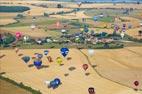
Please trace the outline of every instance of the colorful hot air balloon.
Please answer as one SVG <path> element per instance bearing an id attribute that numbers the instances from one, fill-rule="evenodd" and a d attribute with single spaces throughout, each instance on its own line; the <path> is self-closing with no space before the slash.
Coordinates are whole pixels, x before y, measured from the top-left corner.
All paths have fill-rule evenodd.
<path id="1" fill-rule="evenodd" d="M 88 90 L 89 94 L 95 94 L 95 89 L 93 87 L 89 87 Z"/>
<path id="2" fill-rule="evenodd" d="M 29 56 L 26 56 L 22 57 L 22 60 L 26 63 L 28 63 L 30 61 L 30 57 Z"/>
<path id="3" fill-rule="evenodd" d="M 38 68 L 40 68 L 42 64 L 42 61 L 37 59 L 37 60 L 34 61 L 34 65 Z"/>
<path id="4" fill-rule="evenodd" d="M 56 60 L 56 61 L 60 66 L 62 63 L 62 58 L 61 57 L 57 57 Z"/>
<path id="5" fill-rule="evenodd" d="M 134 85 L 137 86 L 139 86 L 139 81 L 134 81 Z"/>
<path id="6" fill-rule="evenodd" d="M 49 51 L 48 50 L 44 50 L 44 55 L 48 55 Z"/>
<path id="7" fill-rule="evenodd" d="M 83 64 L 83 66 L 82 66 L 85 71 L 88 69 L 88 64 Z"/>
<path id="8" fill-rule="evenodd" d="M 17 39 L 19 40 L 22 36 L 22 33 L 20 32 L 16 32 L 16 34 L 15 34 Z"/>
<path id="9" fill-rule="evenodd" d="M 77 2 L 78 7 L 80 7 L 82 4 L 82 2 L 78 1 Z"/>
<path id="10" fill-rule="evenodd" d="M 57 82 L 55 83 L 59 85 L 60 83 L 61 85 L 61 82 L 59 78 L 55 78 L 54 81 Z"/>
<path id="11" fill-rule="evenodd" d="M 69 51 L 69 49 L 67 48 L 61 48 L 60 51 L 61 54 L 65 57 L 68 55 Z"/>

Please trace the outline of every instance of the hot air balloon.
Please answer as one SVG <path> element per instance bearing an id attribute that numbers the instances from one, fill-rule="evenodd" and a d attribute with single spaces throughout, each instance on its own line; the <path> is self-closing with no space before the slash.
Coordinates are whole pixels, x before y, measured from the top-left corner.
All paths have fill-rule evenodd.
<path id="1" fill-rule="evenodd" d="M 95 94 L 95 89 L 93 87 L 89 87 L 88 90 L 89 94 Z"/>
<path id="2" fill-rule="evenodd" d="M 56 60 L 56 61 L 60 66 L 62 63 L 62 58 L 61 57 L 57 57 Z"/>
<path id="3" fill-rule="evenodd" d="M 93 56 L 94 54 L 94 49 L 88 49 L 88 52 L 90 56 Z"/>
<path id="4" fill-rule="evenodd" d="M 35 52 L 35 57 L 38 59 L 40 59 L 44 56 L 42 54 L 36 53 Z"/>
<path id="5" fill-rule="evenodd" d="M 139 86 L 139 81 L 134 81 L 134 85 L 137 86 Z"/>
<path id="6" fill-rule="evenodd" d="M 33 30 L 37 27 L 33 24 L 31 26 L 32 31 Z"/>
<path id="7" fill-rule="evenodd" d="M 82 66 L 85 71 L 88 69 L 88 64 L 83 64 L 83 66 Z"/>
<path id="8" fill-rule="evenodd" d="M 30 57 L 29 56 L 26 56 L 22 57 L 22 60 L 26 63 L 28 63 L 30 61 Z"/>
<path id="9" fill-rule="evenodd" d="M 55 83 L 59 85 L 60 83 L 61 85 L 61 82 L 59 78 L 55 78 L 54 81 L 57 82 Z"/>
<path id="10" fill-rule="evenodd" d="M 20 32 L 16 32 L 16 34 L 15 34 L 17 39 L 19 40 L 22 36 L 22 33 Z"/>
<path id="11" fill-rule="evenodd" d="M 58 78 L 53 79 L 55 80 L 50 81 L 46 81 L 46 83 L 47 83 L 49 88 L 53 88 L 54 89 L 58 87 L 61 83 L 61 80 Z"/>
<path id="12" fill-rule="evenodd" d="M 120 32 L 122 33 L 120 34 L 122 39 L 124 38 L 125 34 L 124 32 Z"/>
<path id="13" fill-rule="evenodd" d="M 77 1 L 78 8 L 79 7 L 82 5 L 82 2 Z"/>
<path id="14" fill-rule="evenodd" d="M 48 50 L 44 50 L 44 55 L 48 55 L 49 51 Z"/>
<path id="15" fill-rule="evenodd" d="M 24 36 L 23 38 L 26 43 L 30 38 L 28 37 L 30 36 Z"/>
<path id="16" fill-rule="evenodd" d="M 40 68 L 42 64 L 42 61 L 38 59 L 34 61 L 34 63 L 35 67 Z"/>
<path id="17" fill-rule="evenodd" d="M 68 55 L 69 51 L 69 49 L 67 48 L 61 48 L 60 51 L 61 54 L 65 57 Z"/>
<path id="18" fill-rule="evenodd" d="M 98 21 L 98 16 L 94 16 L 93 19 L 95 22 Z"/>

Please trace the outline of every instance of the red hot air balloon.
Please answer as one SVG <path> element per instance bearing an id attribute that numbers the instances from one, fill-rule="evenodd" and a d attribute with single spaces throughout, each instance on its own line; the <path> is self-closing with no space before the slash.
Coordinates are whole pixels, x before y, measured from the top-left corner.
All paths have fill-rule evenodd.
<path id="1" fill-rule="evenodd" d="M 88 68 L 88 64 L 83 64 L 83 69 L 86 71 Z"/>
<path id="2" fill-rule="evenodd" d="M 19 40 L 22 36 L 23 35 L 19 32 L 16 32 L 16 38 Z"/>
<path id="3" fill-rule="evenodd" d="M 139 81 L 134 81 L 134 85 L 137 86 L 139 85 Z"/>

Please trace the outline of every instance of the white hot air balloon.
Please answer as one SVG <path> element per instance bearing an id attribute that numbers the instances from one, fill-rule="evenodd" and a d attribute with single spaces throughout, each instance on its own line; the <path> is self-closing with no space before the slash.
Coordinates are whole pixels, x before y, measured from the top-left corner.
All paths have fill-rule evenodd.
<path id="1" fill-rule="evenodd" d="M 124 31 L 123 33 L 122 31 L 120 35 L 122 39 L 123 39 L 125 35 Z"/>
<path id="2" fill-rule="evenodd" d="M 24 36 L 23 38 L 26 43 L 29 39 L 29 36 Z"/>
<path id="3" fill-rule="evenodd" d="M 88 54 L 91 56 L 95 55 L 94 54 L 94 49 L 88 49 Z"/>
<path id="4" fill-rule="evenodd" d="M 31 26 L 32 31 L 33 30 L 37 27 L 33 24 Z"/>

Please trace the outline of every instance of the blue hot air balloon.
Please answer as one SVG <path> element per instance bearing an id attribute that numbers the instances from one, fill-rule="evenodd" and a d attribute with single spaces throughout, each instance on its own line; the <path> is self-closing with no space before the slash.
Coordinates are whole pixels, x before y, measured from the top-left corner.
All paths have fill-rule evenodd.
<path id="1" fill-rule="evenodd" d="M 22 57 L 22 60 L 26 63 L 28 63 L 30 61 L 30 57 L 29 56 L 26 56 Z"/>
<path id="2" fill-rule="evenodd" d="M 57 83 L 56 84 L 60 85 L 61 83 L 60 79 L 58 78 L 56 78 L 53 80 Z"/>
<path id="3" fill-rule="evenodd" d="M 94 21 L 98 21 L 98 16 L 95 16 L 93 17 Z"/>
<path id="4" fill-rule="evenodd" d="M 35 59 L 34 64 L 37 68 L 41 67 L 42 63 L 42 61 L 40 60 L 36 60 Z"/>
<path id="5" fill-rule="evenodd" d="M 65 57 L 68 55 L 69 51 L 69 49 L 67 48 L 61 48 L 60 50 L 61 54 Z"/>
<path id="6" fill-rule="evenodd" d="M 49 51 L 48 50 L 44 50 L 44 55 L 48 55 Z"/>
<path id="7" fill-rule="evenodd" d="M 61 83 L 60 79 L 58 78 L 53 79 L 55 80 L 50 81 L 49 88 L 53 87 L 52 88 L 54 89 L 58 87 Z"/>
<path id="8" fill-rule="evenodd" d="M 37 56 L 40 60 L 43 56 L 42 54 L 37 54 Z"/>

